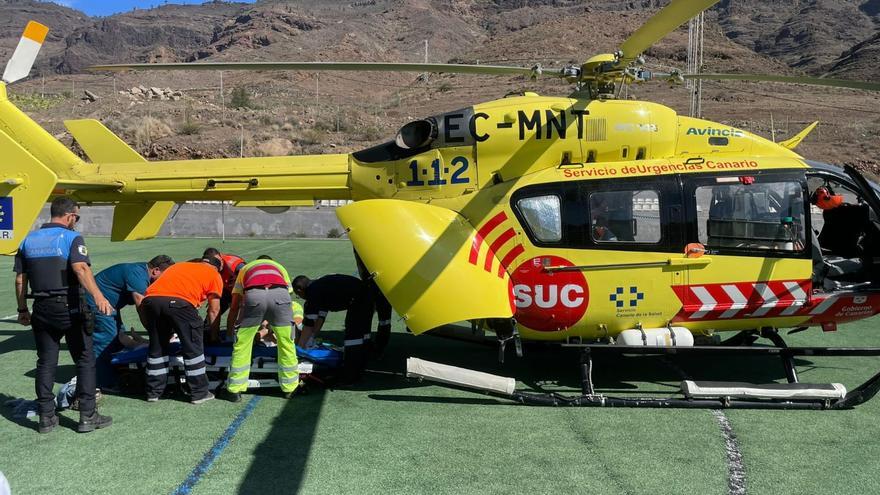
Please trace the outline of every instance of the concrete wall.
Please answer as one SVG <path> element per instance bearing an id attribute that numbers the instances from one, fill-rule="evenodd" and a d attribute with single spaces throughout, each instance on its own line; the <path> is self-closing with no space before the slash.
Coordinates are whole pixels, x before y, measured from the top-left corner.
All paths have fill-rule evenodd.
<path id="1" fill-rule="evenodd" d="M 160 236 L 186 237 L 222 237 L 225 222 L 225 235 L 229 238 L 288 238 L 301 237 L 326 238 L 333 228 L 342 234 L 343 230 L 337 219 L 334 207 L 308 208 L 291 208 L 288 212 L 277 214 L 270 214 L 254 208 L 238 208 L 227 206 L 224 215 L 219 204 L 184 204 L 178 209 L 174 208 L 160 231 Z M 76 230 L 88 235 L 110 236 L 112 222 L 113 208 L 108 206 L 81 207 L 81 220 Z M 49 217 L 49 210 L 47 205 L 42 211 L 35 227 L 47 221 Z"/>

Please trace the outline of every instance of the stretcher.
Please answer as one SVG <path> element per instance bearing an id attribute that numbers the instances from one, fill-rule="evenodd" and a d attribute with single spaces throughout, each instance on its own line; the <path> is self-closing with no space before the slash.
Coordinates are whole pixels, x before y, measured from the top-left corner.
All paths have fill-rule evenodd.
<path id="1" fill-rule="evenodd" d="M 342 365 L 342 351 L 327 343 L 307 350 L 297 346 L 298 366 L 301 379 L 320 381 L 316 375 L 331 373 Z M 142 391 L 148 352 L 148 345 L 114 354 L 112 364 L 116 368 L 123 390 Z M 277 356 L 277 347 L 270 347 L 255 345 L 252 352 L 252 360 L 248 388 L 280 388 L 277 378 L 278 369 Z M 212 391 L 225 384 L 231 366 L 232 343 L 205 346 L 206 372 L 208 376 Z M 171 355 L 169 363 L 168 385 L 178 386 L 185 383 L 185 376 L 183 358 L 178 353 L 180 349 L 180 342 L 173 342 L 170 348 Z"/>

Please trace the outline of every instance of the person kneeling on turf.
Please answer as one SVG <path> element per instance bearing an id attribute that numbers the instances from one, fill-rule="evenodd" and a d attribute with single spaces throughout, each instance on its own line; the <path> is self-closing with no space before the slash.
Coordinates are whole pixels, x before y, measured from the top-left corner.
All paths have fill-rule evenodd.
<path id="1" fill-rule="evenodd" d="M 97 387 L 106 391 L 114 391 L 118 386 L 116 373 L 111 363 L 113 354 L 127 347 L 125 343 L 134 338 L 126 335 L 121 312 L 124 307 L 130 305 L 141 306 L 147 287 L 175 262 L 168 255 L 159 255 L 147 262 L 133 263 L 120 263 L 103 270 L 96 275 L 95 279 L 99 289 L 115 310 L 113 315 L 104 315 L 99 313 L 92 297 L 87 295 L 88 302 L 95 315 L 95 329 L 93 333 L 93 351 L 96 363 Z"/>
<path id="2" fill-rule="evenodd" d="M 291 323 L 293 319 L 290 295 L 292 291 L 289 275 L 283 266 L 264 255 L 243 267 L 240 272 L 233 288 L 231 305 L 227 321 L 227 332 L 235 334 L 230 372 L 227 384 L 227 398 L 235 403 L 241 400 L 241 393 L 247 390 L 254 339 L 263 321 L 268 321 L 277 341 L 278 379 L 282 391 L 288 399 L 293 395 L 299 384 L 298 362 L 292 336 Z"/>

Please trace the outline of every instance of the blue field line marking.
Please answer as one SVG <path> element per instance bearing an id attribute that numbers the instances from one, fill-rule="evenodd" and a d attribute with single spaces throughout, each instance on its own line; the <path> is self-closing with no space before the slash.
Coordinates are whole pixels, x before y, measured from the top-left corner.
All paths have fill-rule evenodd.
<path id="1" fill-rule="evenodd" d="M 205 454 L 199 463 L 194 468 L 187 477 L 172 493 L 172 495 L 188 495 L 220 455 L 227 446 L 245 420 L 251 415 L 255 408 L 262 398 L 262 396 L 254 396 L 241 411 L 209 450 Z"/>

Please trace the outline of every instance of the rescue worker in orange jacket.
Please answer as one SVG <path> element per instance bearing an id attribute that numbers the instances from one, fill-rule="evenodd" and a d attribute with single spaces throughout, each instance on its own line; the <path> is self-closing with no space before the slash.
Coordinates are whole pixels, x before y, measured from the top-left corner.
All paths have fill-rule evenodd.
<path id="1" fill-rule="evenodd" d="M 214 257 L 221 261 L 222 265 L 220 274 L 223 282 L 223 292 L 220 299 L 220 315 L 224 314 L 229 308 L 231 303 L 233 288 L 240 270 L 247 263 L 242 257 L 232 254 L 226 253 L 222 253 L 214 247 L 208 247 L 203 253 L 202 258 L 207 258 Z"/>

